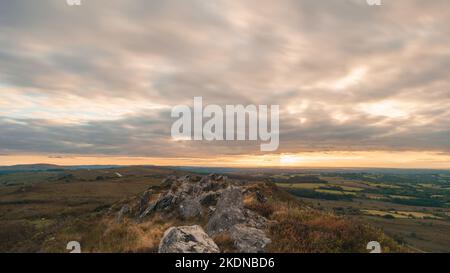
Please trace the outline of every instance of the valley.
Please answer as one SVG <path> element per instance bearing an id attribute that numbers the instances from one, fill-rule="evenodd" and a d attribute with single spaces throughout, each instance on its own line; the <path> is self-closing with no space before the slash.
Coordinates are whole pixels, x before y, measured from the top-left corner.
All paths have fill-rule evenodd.
<path id="1" fill-rule="evenodd" d="M 170 175 L 180 177 L 221 171 L 231 179 L 262 192 L 269 201 L 263 204 L 254 203 L 253 197 L 244 197 L 245 205 L 278 224 L 267 227 L 268 234 L 287 234 L 272 240 L 267 251 L 282 252 L 338 252 L 346 250 L 338 241 L 356 240 L 355 244 L 362 244 L 368 234 L 379 234 L 370 228 L 354 239 L 345 237 L 351 235 L 336 233 L 335 229 L 352 230 L 351 226 L 366 223 L 384 232 L 407 252 L 450 252 L 450 177 L 446 171 L 429 171 L 331 170 L 212 169 L 144 166 L 124 167 L 116 166 L 73 168 L 50 168 L 45 166 L 37 169 L 9 170 L 0 174 L 0 251 L 5 252 L 65 252 L 65 241 L 79 240 L 84 242 L 84 248 L 92 252 L 154 252 L 165 229 L 176 224 L 204 224 L 207 219 L 199 218 L 183 220 L 171 214 L 158 213 L 146 222 L 136 222 L 131 218 L 120 224 L 116 222 L 116 215 L 124 204 L 139 204 L 139 196 L 150 189 L 154 194 L 152 200 L 164 192 L 163 180 Z M 218 238 L 222 248 L 233 250 L 226 238 Z M 315 248 L 309 247 L 310 236 L 317 236 Z M 296 244 L 289 243 L 289 239 L 301 235 L 309 238 L 299 238 Z M 363 246 L 350 250 L 365 252 Z M 300 225 L 306 228 L 295 231 Z"/>

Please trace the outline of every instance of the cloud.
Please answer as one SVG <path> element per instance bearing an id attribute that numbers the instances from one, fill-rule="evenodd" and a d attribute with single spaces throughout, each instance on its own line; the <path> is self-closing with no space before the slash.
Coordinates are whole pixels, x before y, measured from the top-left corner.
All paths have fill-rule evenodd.
<path id="1" fill-rule="evenodd" d="M 226 143 L 222 142 L 175 142 L 170 139 L 170 107 L 178 104 L 191 103 L 194 96 L 203 96 L 205 103 L 224 104 L 279 104 L 281 112 L 280 152 L 378 150 L 404 150 L 449 152 L 450 82 L 447 71 L 450 64 L 450 3 L 445 0 L 426 1 L 414 0 L 385 0 L 382 7 L 367 6 L 364 0 L 322 1 L 313 0 L 253 1 L 143 1 L 83 1 L 82 7 L 69 7 L 62 1 L 49 0 L 35 1 L 18 0 L 0 2 L 0 151 L 44 153 L 198 157 L 210 155 L 257 154 L 259 145 L 249 142 Z"/>

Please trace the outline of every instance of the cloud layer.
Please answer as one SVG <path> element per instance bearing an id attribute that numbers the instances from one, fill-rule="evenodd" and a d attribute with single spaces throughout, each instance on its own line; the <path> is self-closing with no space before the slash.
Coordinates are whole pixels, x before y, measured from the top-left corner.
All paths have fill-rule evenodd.
<path id="1" fill-rule="evenodd" d="M 177 142 L 170 139 L 170 107 L 179 104 L 191 104 L 194 96 L 202 96 L 208 104 L 279 104 L 281 112 L 280 153 L 296 153 L 316 151 L 421 151 L 450 152 L 450 78 L 447 71 L 450 66 L 450 3 L 446 0 L 384 0 L 381 7 L 368 6 L 365 0 L 308 0 L 188 1 L 174 0 L 158 1 L 84 0 L 81 7 L 70 7 L 62 0 L 16 1 L 0 1 L 0 153 L 30 153 L 173 157 L 199 157 L 215 155 L 259 154 L 259 145 L 252 142 Z"/>

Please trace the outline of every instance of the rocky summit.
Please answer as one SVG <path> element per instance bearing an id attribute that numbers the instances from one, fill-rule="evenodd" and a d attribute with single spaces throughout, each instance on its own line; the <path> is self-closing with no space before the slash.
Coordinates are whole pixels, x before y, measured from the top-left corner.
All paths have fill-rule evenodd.
<path id="1" fill-rule="evenodd" d="M 367 252 L 367 243 L 371 241 L 380 242 L 386 252 L 402 252 L 402 247 L 381 231 L 357 220 L 337 215 L 313 207 L 308 203 L 284 190 L 273 182 L 249 176 L 232 174 L 232 177 L 217 174 L 203 175 L 181 172 L 161 177 L 140 194 L 120 201 L 111 206 L 100 222 L 105 228 L 99 228 L 100 238 L 104 240 L 113 234 L 120 234 L 123 242 L 121 246 L 123 251 L 173 253 L 221 253 L 306 252 Z"/>
<path id="2" fill-rule="evenodd" d="M 221 175 L 211 174 L 207 176 L 187 175 L 181 177 L 171 176 L 164 179 L 161 184 L 163 190 L 156 194 L 150 189 L 142 194 L 134 210 L 129 204 L 124 204 L 118 212 L 117 220 L 121 221 L 124 217 L 136 210 L 135 219 L 140 222 L 144 222 L 158 212 L 168 217 L 175 217 L 191 223 L 199 223 L 191 226 L 173 226 L 166 230 L 157 251 L 165 253 L 208 253 L 221 252 L 212 238 L 223 236 L 230 239 L 237 251 L 251 253 L 264 252 L 266 247 L 272 241 L 265 233 L 268 220 L 255 212 L 244 207 L 244 196 L 251 193 L 242 181 L 230 179 Z M 268 199 L 259 192 L 257 194 L 259 202 L 264 202 Z"/>

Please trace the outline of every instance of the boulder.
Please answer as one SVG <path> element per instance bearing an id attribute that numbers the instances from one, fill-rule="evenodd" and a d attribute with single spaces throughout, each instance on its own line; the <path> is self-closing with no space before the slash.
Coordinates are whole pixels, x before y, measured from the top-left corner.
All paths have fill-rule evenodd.
<path id="1" fill-rule="evenodd" d="M 212 173 L 208 175 L 208 178 L 212 179 L 210 180 L 219 181 L 224 180 L 224 177 L 222 175 L 214 174 L 216 173 Z"/>
<path id="2" fill-rule="evenodd" d="M 205 179 L 200 183 L 203 192 L 213 191 L 213 192 L 221 190 L 226 188 L 227 187 L 226 183 L 223 183 L 219 181 L 215 181 L 210 179 Z"/>
<path id="3" fill-rule="evenodd" d="M 246 225 L 252 227 L 260 229 L 266 228 L 267 226 L 268 220 L 264 217 L 253 211 L 246 209 L 243 210 L 243 211 L 245 219 L 246 219 Z"/>
<path id="4" fill-rule="evenodd" d="M 163 238 L 160 242 L 158 252 L 161 253 L 219 253 L 220 251 L 218 247 L 214 242 L 204 231 L 199 225 L 195 225 L 193 226 L 188 226 L 172 227 L 167 230 L 164 234 Z"/>
<path id="5" fill-rule="evenodd" d="M 184 219 L 187 219 L 197 217 L 202 215 L 203 211 L 202 207 L 199 201 L 195 199 L 189 198 L 191 199 L 186 199 L 181 202 L 179 206 L 179 211 L 181 215 Z"/>
<path id="6" fill-rule="evenodd" d="M 223 191 L 217 203 L 217 210 L 226 209 L 230 207 L 241 208 L 243 208 L 243 197 L 241 189 L 242 188 L 231 186 L 229 187 Z"/>
<path id="7" fill-rule="evenodd" d="M 164 211 L 169 210 L 174 207 L 174 206 L 176 202 L 176 197 L 170 192 L 160 198 L 155 202 L 153 202 L 149 204 L 148 205 L 143 212 L 139 214 L 139 218 L 143 218 L 150 215 L 152 213 L 156 211 Z"/>
<path id="8" fill-rule="evenodd" d="M 182 181 L 173 188 L 172 188 L 171 192 L 175 195 L 181 199 L 183 199 L 189 197 L 194 197 L 201 193 L 202 190 L 200 186 L 196 183 L 189 183 L 189 181 Z"/>
<path id="9" fill-rule="evenodd" d="M 148 205 L 152 192 L 152 190 L 149 190 L 145 192 L 144 193 L 141 197 L 139 203 L 138 214 L 141 215 L 146 209 Z"/>
<path id="10" fill-rule="evenodd" d="M 117 217 L 117 222 L 123 221 L 122 220 L 123 218 L 126 214 L 131 213 L 132 210 L 131 210 L 130 206 L 126 205 L 123 205 L 119 211 Z"/>
<path id="11" fill-rule="evenodd" d="M 235 225 L 247 222 L 244 215 L 242 209 L 234 207 L 224 208 L 219 210 L 217 206 L 213 214 L 210 218 L 207 224 L 206 228 L 209 235 L 215 235 L 224 232 L 226 232 Z"/>
<path id="12" fill-rule="evenodd" d="M 213 235 L 224 232 L 228 231 L 232 227 L 237 224 L 244 223 L 246 220 L 244 213 L 243 206 L 243 199 L 241 189 L 236 187 L 230 187 L 223 191 L 217 203 L 216 208 L 213 214 L 210 218 L 207 224 L 207 230 L 208 234 Z"/>
<path id="13" fill-rule="evenodd" d="M 154 210 L 160 211 L 169 209 L 169 208 L 173 207 L 174 203 L 176 202 L 175 199 L 176 199 L 174 195 L 171 193 L 169 193 L 165 195 L 156 202 L 154 206 Z"/>
<path id="14" fill-rule="evenodd" d="M 139 219 L 140 217 L 141 219 L 149 215 L 154 211 L 155 207 L 155 204 L 157 203 L 153 203 L 149 204 L 145 210 L 139 215 Z"/>
<path id="15" fill-rule="evenodd" d="M 262 230 L 252 227 L 247 226 L 245 225 L 239 224 L 234 226 L 230 229 L 230 233 L 231 237 L 234 241 L 234 245 L 239 252 L 248 253 L 261 253 L 265 251 L 265 248 L 271 241 L 265 234 Z"/>
<path id="16" fill-rule="evenodd" d="M 259 229 L 267 227 L 267 219 L 252 211 L 244 208 L 243 203 L 243 198 L 241 188 L 232 186 L 223 191 L 217 203 L 216 208 L 209 220 L 206 227 L 208 234 L 215 235 L 223 232 L 227 232 L 234 226 L 240 224 L 245 224 L 246 226 Z"/>
<path id="17" fill-rule="evenodd" d="M 206 206 L 214 206 L 216 205 L 218 200 L 220 197 L 221 193 L 220 192 L 216 192 L 210 191 L 203 194 L 199 197 L 200 203 L 201 205 Z"/>

